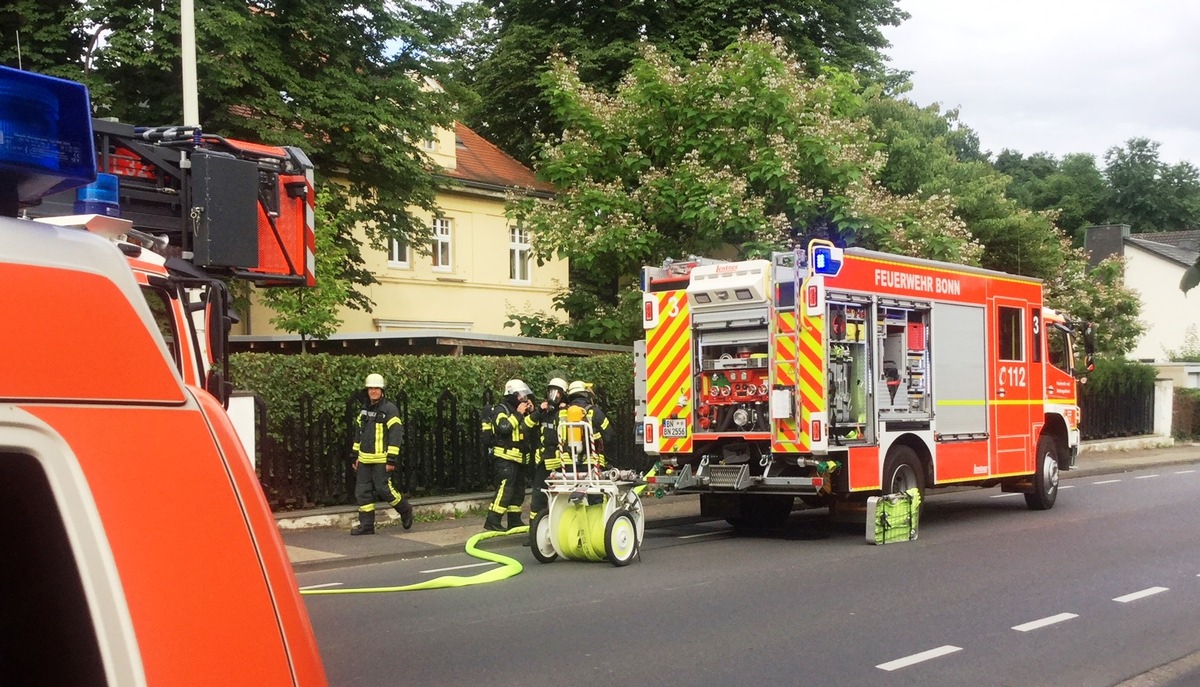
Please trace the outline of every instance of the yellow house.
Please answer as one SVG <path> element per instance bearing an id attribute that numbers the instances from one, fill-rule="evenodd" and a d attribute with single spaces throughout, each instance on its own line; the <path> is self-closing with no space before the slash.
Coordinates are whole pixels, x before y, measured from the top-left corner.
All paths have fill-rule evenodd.
<path id="1" fill-rule="evenodd" d="M 539 266 L 531 257 L 529 233 L 504 215 L 506 196 L 510 191 L 550 197 L 552 188 L 536 179 L 533 172 L 459 122 L 453 131 L 440 129 L 420 146 L 441 166 L 448 186 L 437 195 L 438 214 L 424 217 L 434 231 L 432 245 L 422 254 L 408 245 L 393 241 L 387 252 L 364 246 L 363 261 L 378 282 L 363 289 L 374 304 L 373 312 L 342 309 L 337 335 L 416 331 L 445 331 L 514 336 L 520 332 L 503 326 L 509 311 L 552 311 L 552 294 L 568 285 L 568 262 L 556 259 Z M 246 334 L 262 336 L 284 334 L 270 323 L 273 311 L 256 302 L 252 305 Z"/>

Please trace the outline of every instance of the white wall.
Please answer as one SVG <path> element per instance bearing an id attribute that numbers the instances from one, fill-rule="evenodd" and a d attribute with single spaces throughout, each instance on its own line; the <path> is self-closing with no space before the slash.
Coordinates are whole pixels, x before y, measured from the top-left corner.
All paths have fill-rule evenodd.
<path id="1" fill-rule="evenodd" d="M 1159 257 L 1126 242 L 1124 252 L 1127 259 L 1125 284 L 1139 293 L 1142 307 L 1139 318 L 1148 328 L 1127 357 L 1137 360 L 1167 361 L 1167 350 L 1177 350 L 1183 347 L 1184 338 L 1189 326 L 1195 327 L 1200 336 L 1200 289 L 1194 289 L 1186 296 L 1178 287 L 1185 270 L 1182 266 Z"/>

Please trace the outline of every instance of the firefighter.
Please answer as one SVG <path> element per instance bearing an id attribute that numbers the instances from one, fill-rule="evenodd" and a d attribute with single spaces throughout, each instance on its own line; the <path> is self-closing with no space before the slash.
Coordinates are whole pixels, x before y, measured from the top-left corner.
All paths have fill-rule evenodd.
<path id="1" fill-rule="evenodd" d="M 570 383 L 567 390 L 567 396 L 568 402 L 565 414 L 569 417 L 577 414 L 571 412 L 572 407 L 581 408 L 579 416 L 591 425 L 593 442 L 592 449 L 592 463 L 600 468 L 606 467 L 605 445 L 613 440 L 613 429 L 603 410 L 595 403 L 594 396 L 590 384 L 578 380 Z M 585 466 L 575 465 L 577 471 Z"/>
<path id="2" fill-rule="evenodd" d="M 374 373 L 367 375 L 364 384 L 369 399 L 355 419 L 356 433 L 352 449 L 355 460 L 353 466 L 356 473 L 356 497 L 359 521 L 351 530 L 351 535 L 369 535 L 375 533 L 375 502 L 383 501 L 394 507 L 401 517 L 403 529 L 411 529 L 414 519 L 412 506 L 392 484 L 391 477 L 398 462 L 403 441 L 403 429 L 396 405 L 383 399 L 385 383 L 381 374 Z"/>
<path id="3" fill-rule="evenodd" d="M 508 530 L 525 525 L 521 518 L 524 496 L 523 472 L 527 448 L 525 419 L 534 409 L 529 387 L 520 379 L 511 379 L 505 383 L 503 400 L 492 409 L 489 418 L 485 419 L 484 428 L 492 433 L 491 444 L 498 484 L 496 494 L 489 507 L 484 526 L 487 531 L 506 531 L 500 520 L 507 514 Z"/>
<path id="4" fill-rule="evenodd" d="M 535 451 L 533 455 L 533 487 L 531 497 L 530 520 L 547 508 L 546 479 L 549 474 L 561 468 L 562 460 L 559 451 L 559 442 L 557 430 L 561 415 L 565 418 L 567 382 L 560 378 L 552 378 L 548 383 L 545 398 L 534 412 L 525 418 L 526 427 L 535 433 Z"/>

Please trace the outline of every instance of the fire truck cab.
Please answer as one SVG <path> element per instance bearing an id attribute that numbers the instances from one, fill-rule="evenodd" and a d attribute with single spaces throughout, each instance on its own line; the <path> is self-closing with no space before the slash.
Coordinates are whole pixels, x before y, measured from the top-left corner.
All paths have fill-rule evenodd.
<path id="1" fill-rule="evenodd" d="M 253 468 L 222 404 L 227 385 L 218 373 L 227 323 L 220 283 L 189 265 L 177 266 L 141 244 L 117 239 L 134 233 L 128 220 L 94 214 L 48 223 L 18 217 L 21 208 L 96 180 L 97 165 L 87 92 L 81 84 L 0 67 L 0 228 L 0 321 L 6 323 L 0 344 L 0 583 L 7 593 L 0 607 L 0 667 L 6 683 L 81 685 L 326 685 L 315 638 L 281 539 Z M 205 286 L 197 301 L 188 286 Z"/>
<path id="2" fill-rule="evenodd" d="M 977 268 L 852 248 L 843 250 L 825 241 L 812 241 L 807 249 L 773 254 L 772 259 L 720 262 L 692 259 L 643 269 L 644 356 L 639 355 L 641 434 L 645 449 L 673 468 L 677 491 L 701 493 L 702 511 L 741 524 L 768 525 L 788 516 L 797 495 L 810 505 L 844 506 L 875 494 L 951 485 L 996 486 L 1024 494 L 1030 509 L 1049 509 L 1057 497 L 1059 471 L 1073 467 L 1080 438 L 1072 322 L 1044 305 L 1041 281 Z"/>

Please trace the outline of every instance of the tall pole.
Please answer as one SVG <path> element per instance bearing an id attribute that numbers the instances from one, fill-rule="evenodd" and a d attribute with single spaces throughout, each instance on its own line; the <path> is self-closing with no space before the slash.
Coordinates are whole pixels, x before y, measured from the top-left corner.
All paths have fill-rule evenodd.
<path id="1" fill-rule="evenodd" d="M 194 0 L 181 0 L 181 52 L 182 58 L 183 124 L 187 126 L 199 126 L 198 99 L 196 64 L 194 9 Z"/>

